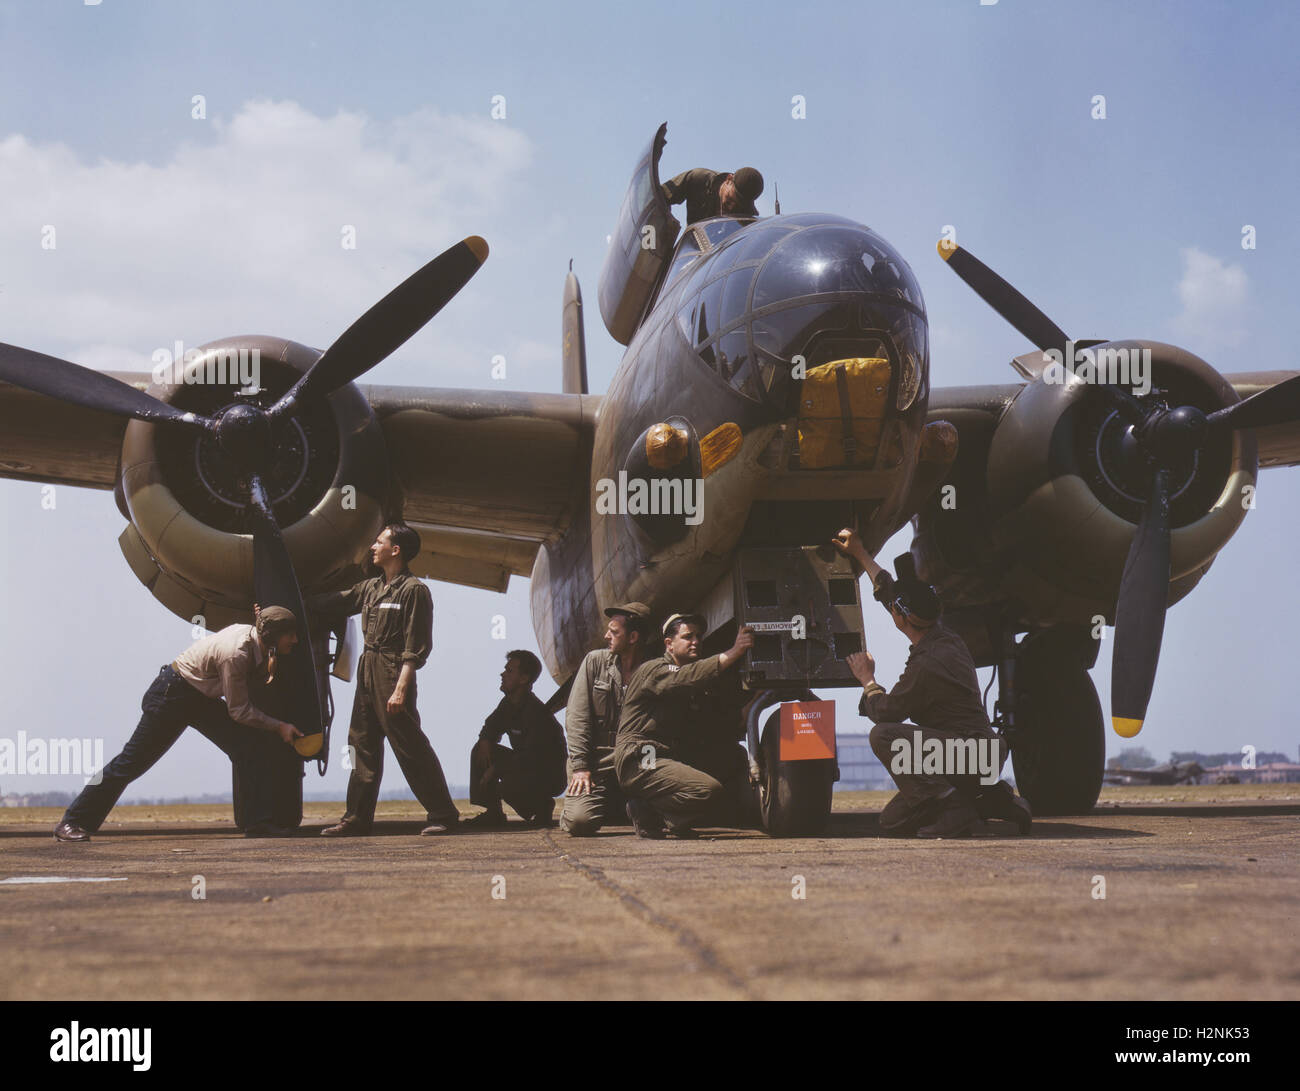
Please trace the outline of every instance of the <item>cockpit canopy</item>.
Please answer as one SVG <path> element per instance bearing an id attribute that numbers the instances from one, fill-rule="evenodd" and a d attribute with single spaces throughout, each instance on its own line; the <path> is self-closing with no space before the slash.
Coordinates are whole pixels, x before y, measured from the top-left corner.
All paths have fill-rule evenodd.
<path id="1" fill-rule="evenodd" d="M 849 355 L 888 358 L 898 379 L 895 407 L 902 411 L 913 403 L 928 373 L 928 337 L 923 298 L 911 270 L 890 244 L 870 229 L 840 217 L 811 213 L 760 219 L 716 218 L 691 225 L 679 240 L 655 304 L 674 307 L 677 327 L 704 363 L 750 399 L 783 398 L 798 356 L 807 368 Z"/>

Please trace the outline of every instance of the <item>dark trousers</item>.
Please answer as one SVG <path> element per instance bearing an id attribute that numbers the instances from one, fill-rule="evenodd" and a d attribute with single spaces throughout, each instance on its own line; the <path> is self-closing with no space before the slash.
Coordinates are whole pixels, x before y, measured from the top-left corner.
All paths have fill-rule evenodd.
<path id="1" fill-rule="evenodd" d="M 725 793 L 724 785 L 707 773 L 676 759 L 653 753 L 647 756 L 639 747 L 616 750 L 615 761 L 620 786 L 628 799 L 641 799 L 651 804 L 663 817 L 669 830 L 684 830 L 692 828 L 710 814 Z"/>
<path id="2" fill-rule="evenodd" d="M 881 722 L 875 725 L 869 735 L 871 748 L 895 781 L 899 792 L 882 809 L 879 819 L 879 828 L 885 835 L 904 837 L 915 835 L 918 830 L 934 821 L 942 808 L 942 799 L 956 790 L 973 804 L 982 787 L 978 774 L 951 775 L 893 772 L 893 764 L 896 754 L 893 741 L 902 739 L 912 745 L 918 731 L 923 744 L 932 739 L 938 740 L 980 738 L 978 734 L 950 731 L 907 724 Z M 912 753 L 912 761 L 917 762 L 920 756 Z M 986 737 L 995 738 L 990 729 Z"/>
<path id="3" fill-rule="evenodd" d="M 142 698 L 142 718 L 121 752 L 104 767 L 100 783 L 87 785 L 66 811 L 63 820 L 92 832 L 99 829 L 127 786 L 150 769 L 168 751 L 188 725 L 216 744 L 239 768 L 241 780 L 247 784 L 250 800 L 256 801 L 248 816 L 250 826 L 271 822 L 270 793 L 264 783 L 266 768 L 278 755 L 276 748 L 285 746 L 276 734 L 232 721 L 222 699 L 204 697 L 168 665 L 163 667 Z"/>
<path id="4" fill-rule="evenodd" d="M 529 768 L 512 749 L 495 743 L 492 747 L 490 765 L 493 774 L 485 779 L 489 763 L 484 761 L 480 748 L 476 746 L 471 752 L 471 777 L 470 802 L 493 811 L 500 811 L 502 802 L 508 803 L 516 813 L 527 820 L 552 816 L 555 799 L 549 790 L 553 785 L 553 778 L 548 775 L 549 771 Z"/>
<path id="5" fill-rule="evenodd" d="M 361 657 L 348 741 L 353 753 L 353 766 L 348 785 L 344 821 L 368 829 L 373 823 L 384 764 L 384 742 L 386 738 L 406 779 L 418 801 L 425 807 L 429 824 L 456 825 L 460 816 L 452 799 L 439 760 L 421 728 L 416 705 L 417 692 L 414 679 L 408 689 L 406 700 L 400 710 L 390 713 L 386 707 L 400 674 L 400 663 L 368 651 Z"/>

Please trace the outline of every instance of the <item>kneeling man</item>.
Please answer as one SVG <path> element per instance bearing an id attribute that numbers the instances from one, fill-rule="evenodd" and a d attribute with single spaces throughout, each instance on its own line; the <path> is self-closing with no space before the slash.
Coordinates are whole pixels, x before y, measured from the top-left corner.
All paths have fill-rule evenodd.
<path id="1" fill-rule="evenodd" d="M 1004 818 L 1017 823 L 1022 833 L 1028 832 L 1031 817 L 1028 805 L 995 777 L 1005 760 L 1001 739 L 993 732 L 986 716 L 972 657 L 963 640 L 940 622 L 941 604 L 936 591 L 913 577 L 896 581 L 877 564 L 854 532 L 845 528 L 834 542 L 840 550 L 858 562 L 872 578 L 876 599 L 889 610 L 896 627 L 907 637 L 912 647 L 903 673 L 893 690 L 888 692 L 875 680 L 875 659 L 866 650 L 849 656 L 846 663 L 865 688 L 858 710 L 876 723 L 870 734 L 871 749 L 890 772 L 899 790 L 882 811 L 879 820 L 881 831 L 890 837 L 969 837 L 981 818 Z"/>
<path id="2" fill-rule="evenodd" d="M 742 625 L 730 650 L 700 661 L 697 648 L 705 633 L 702 616 L 674 614 L 663 626 L 665 656 L 645 663 L 633 677 L 626 694 L 615 747 L 614 762 L 620 786 L 628 799 L 627 810 L 639 837 L 658 839 L 668 836 L 682 838 L 695 836 L 694 826 L 723 794 L 724 786 L 714 777 L 682 760 L 685 743 L 698 735 L 701 729 L 700 694 L 724 671 L 736 665 L 753 643 L 752 631 Z"/>

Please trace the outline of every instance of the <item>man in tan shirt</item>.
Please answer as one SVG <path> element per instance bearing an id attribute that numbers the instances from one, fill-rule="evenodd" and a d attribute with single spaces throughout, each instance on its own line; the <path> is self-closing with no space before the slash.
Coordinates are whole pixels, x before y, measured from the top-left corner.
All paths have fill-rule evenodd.
<path id="1" fill-rule="evenodd" d="M 252 704 L 249 688 L 271 680 L 264 664 L 292 651 L 298 640 L 298 622 L 291 612 L 278 606 L 260 610 L 257 626 L 233 625 L 197 642 L 162 669 L 142 699 L 142 718 L 123 750 L 96 775 L 68 809 L 53 835 L 61 842 L 85 842 L 99 829 L 127 786 L 150 769 L 167 752 L 187 726 L 193 726 L 239 764 L 241 776 L 258 811 L 245 831 L 245 837 L 286 836 L 292 832 L 275 826 L 269 816 L 270 794 L 262 789 L 262 769 L 273 746 L 288 745 L 303 734 L 293 724 L 270 717 Z"/>

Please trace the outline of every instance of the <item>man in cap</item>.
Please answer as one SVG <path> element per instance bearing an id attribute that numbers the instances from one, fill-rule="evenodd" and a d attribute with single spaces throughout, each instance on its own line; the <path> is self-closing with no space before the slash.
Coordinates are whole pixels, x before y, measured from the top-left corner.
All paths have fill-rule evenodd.
<path id="1" fill-rule="evenodd" d="M 472 750 L 470 802 L 486 808 L 484 813 L 464 823 L 468 827 L 491 829 L 507 826 L 502 801 L 508 803 L 533 829 L 553 826 L 554 797 L 565 789 L 565 749 L 562 728 L 531 689 L 543 669 L 536 655 L 526 650 L 509 651 L 501 679 L 502 701 L 487 719 Z M 509 737 L 510 747 L 499 745 L 503 735 Z"/>
<path id="2" fill-rule="evenodd" d="M 329 837 L 366 835 L 371 831 L 383 770 L 384 742 L 387 738 L 410 787 L 427 812 L 427 825 L 420 833 L 430 835 L 452 832 L 460 820 L 437 756 L 419 724 L 415 672 L 426 663 L 432 644 L 432 601 L 428 589 L 408 568 L 420 549 L 419 534 L 403 523 L 389 523 L 371 547 L 371 560 L 382 574 L 358 583 L 349 590 L 315 597 L 307 604 L 310 611 L 328 617 L 361 613 L 364 647 L 360 660 L 348 742 L 354 763 L 349 779 L 345 814 L 339 823 L 320 832 Z"/>
<path id="3" fill-rule="evenodd" d="M 981 818 L 1002 818 L 1015 822 L 1023 834 L 1029 831 L 1032 812 L 1005 781 L 985 787 L 975 773 L 965 769 L 922 772 L 924 752 L 956 754 L 958 749 L 944 745 L 950 740 L 961 740 L 963 763 L 971 748 L 963 742 L 968 739 L 998 755 L 991 772 L 996 773 L 1006 759 L 1000 741 L 988 724 L 972 658 L 963 640 L 940 622 L 941 603 L 934 589 L 922 583 L 902 562 L 898 581 L 876 563 L 855 532 L 846 528 L 833 541 L 839 550 L 859 563 L 873 580 L 874 597 L 888 609 L 896 627 L 907 637 L 912 647 L 900 681 L 888 693 L 875 679 L 875 659 L 865 650 L 847 657 L 848 667 L 865 687 L 858 711 L 876 722 L 869 736 L 873 751 L 890 772 L 899 790 L 880 813 L 880 829 L 888 836 L 968 837 Z M 895 762 L 906 748 L 923 752 L 909 754 L 909 762 Z M 894 771 L 906 764 L 910 772 Z"/>
<path id="4" fill-rule="evenodd" d="M 761 173 L 752 167 L 745 167 L 733 173 L 712 171 L 705 168 L 696 168 L 682 173 L 662 184 L 661 191 L 670 206 L 686 201 L 688 225 L 700 220 L 722 216 L 745 217 L 758 217 L 754 201 L 763 192 L 764 184 Z"/>
<path id="5" fill-rule="evenodd" d="M 86 842 L 100 827 L 126 787 L 150 769 L 173 745 L 187 726 L 192 726 L 219 747 L 239 767 L 241 782 L 246 786 L 253 818 L 245 830 L 246 837 L 289 836 L 293 831 L 275 826 L 271 818 L 270 793 L 266 790 L 265 768 L 278 757 L 275 749 L 303 735 L 293 724 L 271 717 L 253 704 L 249 691 L 274 680 L 277 656 L 288 654 L 298 641 L 298 621 L 288 609 L 272 606 L 259 610 L 256 625 L 235 624 L 198 641 L 160 671 L 142 699 L 142 718 L 121 752 L 97 773 L 69 807 L 53 833 L 57 841 Z"/>
<path id="6" fill-rule="evenodd" d="M 700 661 L 697 648 L 705 633 L 704 619 L 698 615 L 673 614 L 663 626 L 665 656 L 645 663 L 636 671 L 626 692 L 615 748 L 614 762 L 620 786 L 629 800 L 627 810 L 639 838 L 694 837 L 694 826 L 724 793 L 724 787 L 715 777 L 682 761 L 683 742 L 699 731 L 700 710 L 695 706 L 704 690 L 724 671 L 735 666 L 754 642 L 750 628 L 741 626 L 731 649 Z"/>
<path id="7" fill-rule="evenodd" d="M 644 657 L 649 608 L 637 601 L 607 608 L 606 648 L 594 650 L 583 659 L 570 690 L 565 723 L 569 753 L 568 770 L 570 778 L 559 826 L 574 837 L 591 836 L 604 824 L 623 824 L 626 820 L 626 804 L 614 767 L 614 747 L 626 689 Z"/>

